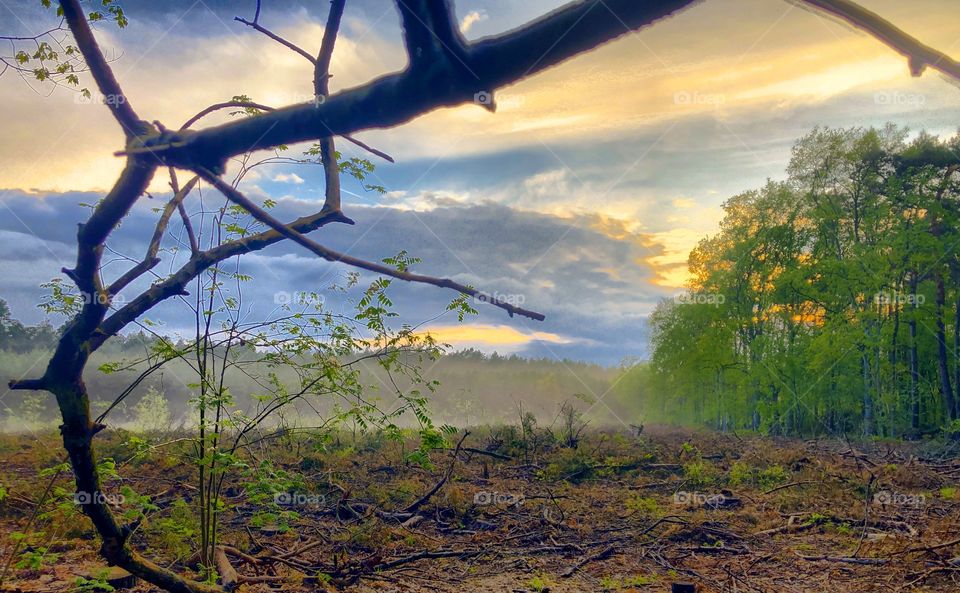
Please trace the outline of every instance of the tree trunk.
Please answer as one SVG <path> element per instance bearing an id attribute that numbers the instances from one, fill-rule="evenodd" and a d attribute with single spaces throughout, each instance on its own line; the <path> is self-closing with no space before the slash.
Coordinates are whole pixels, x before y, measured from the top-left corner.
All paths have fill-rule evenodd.
<path id="1" fill-rule="evenodd" d="M 911 431 L 915 434 L 919 432 L 920 426 L 919 375 L 916 310 L 918 306 L 916 297 L 917 285 L 917 279 L 915 274 L 911 274 L 910 293 L 913 298 L 911 299 L 913 311 L 909 320 L 910 346 L 910 413 Z"/>
<path id="2" fill-rule="evenodd" d="M 945 284 L 942 275 L 937 277 L 936 288 L 936 323 L 937 357 L 941 386 L 941 392 L 948 419 L 952 421 L 957 418 L 957 409 L 950 377 L 945 331 L 944 313 L 945 297 Z"/>
<path id="3" fill-rule="evenodd" d="M 76 502 L 93 523 L 102 540 L 100 554 L 109 564 L 120 566 L 132 574 L 150 582 L 171 593 L 219 593 L 223 590 L 213 585 L 187 581 L 178 575 L 147 560 L 132 550 L 127 543 L 131 530 L 118 524 L 101 491 L 101 483 L 92 446 L 92 438 L 100 427 L 90 422 L 89 400 L 84 384 L 79 380 L 72 384 L 51 386 L 51 390 L 55 393 L 63 416 L 61 430 L 64 446 L 68 453 L 76 480 Z"/>
<path id="4" fill-rule="evenodd" d="M 862 419 L 863 425 L 863 436 L 869 437 L 875 433 L 874 418 L 873 400 L 871 392 L 871 375 L 870 370 L 869 349 L 864 345 L 861 349 L 861 360 L 863 387 L 862 401 L 863 407 Z"/>
<path id="5" fill-rule="evenodd" d="M 960 390 L 960 290 L 958 290 L 956 300 L 954 324 L 953 356 L 954 356 L 954 388 Z M 960 403 L 955 403 L 955 407 L 960 408 Z M 960 416 L 960 409 L 957 409 L 957 415 Z M 960 399 L 960 393 L 957 398 Z"/>

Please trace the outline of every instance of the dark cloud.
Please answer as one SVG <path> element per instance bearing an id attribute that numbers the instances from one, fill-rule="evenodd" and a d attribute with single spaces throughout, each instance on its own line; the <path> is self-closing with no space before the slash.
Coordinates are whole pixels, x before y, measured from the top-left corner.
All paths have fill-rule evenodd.
<path id="1" fill-rule="evenodd" d="M 613 364 L 626 356 L 642 356 L 646 353 L 644 315 L 665 292 L 650 283 L 656 274 L 644 260 L 659 253 L 659 248 L 640 236 L 624 238 L 622 227 L 613 229 L 618 236 L 609 235 L 603 221 L 589 217 L 560 218 L 489 203 L 462 207 L 440 207 L 422 213 L 382 207 L 353 207 L 351 214 L 358 224 L 329 226 L 315 233 L 318 239 L 335 249 L 375 261 L 404 250 L 424 261 L 416 267 L 417 271 L 452 278 L 518 301 L 547 315 L 544 323 L 509 318 L 501 311 L 478 302 L 480 313 L 473 323 L 511 326 L 524 333 L 544 332 L 562 337 L 562 342 L 530 342 L 525 353 L 538 356 L 575 358 Z M 60 267 L 73 265 L 75 226 L 88 212 L 78 203 L 93 201 L 97 196 L 75 193 L 38 196 L 10 191 L 1 202 L 10 215 L 0 218 L 0 269 L 8 272 L 0 296 L 10 302 L 15 315 L 31 323 L 42 316 L 35 306 L 43 293 L 38 284 L 60 275 Z M 242 287 L 244 308 L 250 319 L 264 318 L 276 311 L 278 295 L 325 290 L 332 282 L 342 283 L 349 268 L 322 261 L 293 244 L 281 243 L 222 266 L 255 277 Z M 163 199 L 141 200 L 109 241 L 107 281 L 130 265 L 118 256 L 141 257 Z M 404 322 L 419 323 L 437 316 L 454 295 L 450 291 L 396 281 L 393 296 Z M 168 332 L 190 327 L 192 316 L 185 304 L 170 300 L 150 313 L 150 319 L 165 324 Z M 316 202 L 281 198 L 275 212 L 282 219 L 294 218 L 318 207 Z M 165 253 L 165 262 L 155 269 L 159 276 L 171 272 L 187 253 Z M 175 221 L 163 246 L 174 249 L 181 226 Z M 347 306 L 331 293 L 327 303 L 334 307 Z M 450 314 L 436 322 L 447 325 L 456 322 Z M 130 293 L 147 286 L 143 280 Z"/>

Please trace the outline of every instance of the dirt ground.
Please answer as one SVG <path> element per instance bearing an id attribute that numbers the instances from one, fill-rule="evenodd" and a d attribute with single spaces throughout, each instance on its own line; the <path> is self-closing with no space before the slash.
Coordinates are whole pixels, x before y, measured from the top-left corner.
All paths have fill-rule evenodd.
<path id="1" fill-rule="evenodd" d="M 355 592 L 577 592 L 584 591 L 665 592 L 677 583 L 691 583 L 700 592 L 799 592 L 960 591 L 960 444 L 948 442 L 899 443 L 785 439 L 658 428 L 635 435 L 593 432 L 569 448 L 550 435 L 520 439 L 513 430 L 475 429 L 454 459 L 453 450 L 434 450 L 428 468 L 408 461 L 412 443 L 340 441 L 322 447 L 306 438 L 249 451 L 251 467 L 270 458 L 269 480 L 254 480 L 240 472 L 224 491 L 223 550 L 238 573 L 239 591 L 345 590 Z M 0 504 L 0 558 L 11 565 L 1 591 L 96 591 L 91 581 L 77 581 L 77 574 L 97 575 L 96 540 L 87 520 L 76 511 L 68 472 L 56 477 L 38 472 L 62 461 L 54 434 L 48 440 L 5 438 L 0 483 L 8 492 Z M 131 541 L 138 550 L 161 564 L 191 575 L 197 534 L 192 530 L 193 472 L 174 451 L 131 460 L 125 434 L 105 437 L 99 454 L 117 459 L 117 475 L 106 489 L 126 498 L 115 511 L 125 517 L 133 500 L 149 509 Z M 31 523 L 32 512 L 49 484 L 52 490 Z M 144 592 L 157 590 L 142 582 L 128 590 Z"/>

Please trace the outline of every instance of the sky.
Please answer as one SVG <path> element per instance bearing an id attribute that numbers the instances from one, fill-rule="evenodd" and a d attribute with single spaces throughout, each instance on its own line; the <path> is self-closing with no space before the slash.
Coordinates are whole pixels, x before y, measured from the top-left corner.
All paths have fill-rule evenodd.
<path id="1" fill-rule="evenodd" d="M 496 92 L 496 114 L 473 104 L 434 111 L 398 128 L 359 133 L 356 137 L 396 158 L 394 165 L 371 156 L 377 168 L 368 181 L 386 187 L 382 195 L 345 180 L 344 209 L 357 225 L 330 225 L 313 234 L 324 245 L 375 261 L 404 250 L 421 260 L 415 271 L 456 279 L 545 314 L 543 323 L 510 316 L 478 303 L 479 315 L 460 323 L 443 308 L 455 294 L 437 288 L 400 283 L 391 291 L 403 321 L 422 325 L 451 346 L 535 357 L 569 358 L 611 365 L 648 355 L 647 316 L 659 301 L 683 290 L 689 249 L 718 228 L 725 199 L 783 176 L 793 142 L 816 126 L 878 126 L 888 122 L 943 135 L 956 133 L 960 114 L 960 89 L 932 70 L 914 79 L 901 55 L 849 26 L 785 0 L 707 0 L 673 17 Z M 101 101 L 6 73 L 0 79 L 0 297 L 8 301 L 15 316 L 31 324 L 44 319 L 37 306 L 47 282 L 75 260 L 75 229 L 121 170 L 122 134 Z M 99 24 L 95 31 L 122 87 L 140 115 L 174 128 L 208 105 L 241 94 L 274 107 L 308 100 L 313 68 L 306 60 L 233 19 L 252 18 L 256 1 L 125 0 L 128 28 Z M 349 0 L 332 64 L 331 91 L 355 86 L 404 66 L 397 8 L 388 0 Z M 240 269 L 254 277 L 243 298 L 250 318 L 274 315 L 285 294 L 319 290 L 345 277 L 346 267 L 321 261 L 297 246 L 280 244 L 243 258 Z M 276 200 L 275 213 L 283 220 L 318 210 L 324 194 L 322 169 L 313 165 L 267 164 L 251 170 L 239 187 L 254 198 Z M 960 56 L 955 2 L 948 0 L 863 0 L 861 4 L 953 58 Z M 504 32 L 563 4 L 546 0 L 457 0 L 461 29 L 469 40 Z M 156 175 L 149 197 L 142 198 L 110 241 L 105 277 L 115 277 L 142 254 L 168 189 L 166 176 Z M 264 0 L 260 23 L 313 53 L 320 44 L 327 2 Z M 28 9 L 0 0 L 0 34 L 31 34 L 50 26 L 52 15 L 31 3 Z M 188 332 L 193 320 L 184 305 L 172 300 L 149 314 L 166 333 Z M 216 198 L 211 189 L 186 200 L 192 214 Z M 180 256 L 167 254 L 157 273 L 173 270 Z M 344 156 L 370 156 L 340 140 Z M 174 246 L 183 233 L 174 223 L 165 247 Z M 209 126 L 233 117 L 223 112 L 202 121 Z"/>

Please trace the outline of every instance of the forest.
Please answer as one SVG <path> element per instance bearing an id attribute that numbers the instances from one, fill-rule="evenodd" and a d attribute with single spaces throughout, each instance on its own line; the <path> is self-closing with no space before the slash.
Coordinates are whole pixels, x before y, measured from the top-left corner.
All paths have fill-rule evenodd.
<path id="1" fill-rule="evenodd" d="M 786 178 L 726 200 L 719 234 L 703 239 L 690 256 L 690 290 L 660 304 L 652 316 L 653 352 L 650 362 L 634 371 L 632 377 L 654 422 L 691 420 L 721 430 L 746 428 L 784 436 L 847 435 L 915 438 L 936 431 L 960 432 L 957 389 L 960 384 L 960 260 L 956 247 L 960 237 L 960 136 L 942 138 L 889 125 L 883 128 L 815 129 L 795 144 Z"/>

